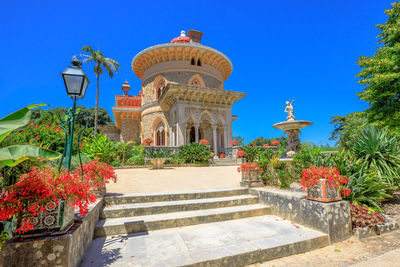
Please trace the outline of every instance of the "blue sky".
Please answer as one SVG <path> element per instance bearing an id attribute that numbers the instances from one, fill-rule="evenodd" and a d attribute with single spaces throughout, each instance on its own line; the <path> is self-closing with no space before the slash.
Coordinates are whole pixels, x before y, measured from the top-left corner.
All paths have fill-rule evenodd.
<path id="1" fill-rule="evenodd" d="M 30 1 L 0 0 L 0 47 L 2 62 L 0 66 L 0 117 L 31 103 L 43 102 L 55 106 L 72 106 L 72 101 L 67 97 L 60 73 L 68 66 L 72 55 L 79 53 L 82 46 L 87 45 L 101 49 L 105 56 L 116 59 L 121 65 L 120 71 L 111 79 L 104 75 L 100 84 L 100 106 L 106 108 L 111 115 L 111 108 L 115 103 L 115 94 L 122 94 L 121 85 L 127 79 L 131 86 L 131 93 L 137 94 L 140 89 L 141 81 L 135 76 L 130 67 L 131 60 L 140 51 L 150 46 L 168 42 L 179 34 L 181 30 L 195 29 L 204 32 L 202 43 L 219 50 L 228 56 L 233 64 L 233 72 L 225 84 L 225 89 L 249 93 L 245 98 L 234 104 L 232 113 L 240 118 L 233 123 L 233 134 L 245 137 L 246 143 L 259 136 L 278 137 L 282 135 L 282 131 L 272 128 L 272 124 L 285 120 L 285 101 L 294 99 L 295 118 L 313 121 L 313 125 L 303 130 L 301 139 L 319 144 L 326 144 L 333 128 L 329 123 L 331 116 L 345 114 L 366 109 L 368 105 L 354 94 L 363 89 L 354 76 L 360 71 L 356 62 L 359 56 L 371 56 L 375 53 L 378 30 L 373 26 L 386 21 L 384 9 L 390 8 L 390 0 L 346 0 L 324 1 L 311 0 L 263 1 L 100 1 Z M 92 64 L 83 67 L 91 82 L 85 97 L 79 104 L 91 107 L 95 105 L 96 82 Z"/>

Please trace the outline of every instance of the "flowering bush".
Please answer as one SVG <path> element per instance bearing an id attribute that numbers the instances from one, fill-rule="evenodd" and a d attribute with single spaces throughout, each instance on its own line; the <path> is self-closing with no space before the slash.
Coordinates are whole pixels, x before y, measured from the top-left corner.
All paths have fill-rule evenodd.
<path id="1" fill-rule="evenodd" d="M 146 138 L 142 143 L 142 145 L 147 146 L 151 146 L 149 145 L 153 144 L 153 140 L 150 138 Z"/>
<path id="2" fill-rule="evenodd" d="M 17 131 L 12 137 L 12 143 L 19 144 L 29 143 L 35 145 L 46 144 L 50 150 L 62 153 L 64 148 L 65 138 L 65 133 L 56 122 L 44 122 L 40 124 L 28 123 L 26 127 L 21 130 Z M 73 151 L 77 151 L 77 139 L 78 133 L 75 133 L 74 136 L 75 141 L 73 147 Z M 82 142 L 81 145 L 82 148 Z"/>
<path id="3" fill-rule="evenodd" d="M 250 162 L 246 162 L 248 163 L 241 164 L 241 166 L 237 169 L 239 173 L 241 172 L 256 171 L 260 173 L 260 174 L 264 172 L 263 171 L 261 168 L 260 169 L 257 163 Z"/>
<path id="4" fill-rule="evenodd" d="M 271 145 L 267 144 L 263 144 L 263 147 L 269 147 Z"/>
<path id="5" fill-rule="evenodd" d="M 209 146 L 209 144 L 208 140 L 204 139 L 201 139 L 200 142 L 200 144 L 205 144 L 203 145 Z"/>
<path id="6" fill-rule="evenodd" d="M 351 190 L 342 186 L 349 182 L 349 178 L 345 176 L 340 175 L 338 169 L 334 167 L 325 167 L 321 166 L 317 167 L 313 166 L 309 166 L 311 167 L 302 170 L 302 175 L 301 184 L 303 185 L 302 189 L 305 189 L 315 184 L 319 183 L 319 179 L 325 179 L 331 188 L 337 187 L 339 191 L 344 197 L 350 194 Z"/>
<path id="7" fill-rule="evenodd" d="M 239 142 L 235 140 L 234 140 L 230 142 L 230 146 L 235 146 L 239 145 Z"/>
<path id="8" fill-rule="evenodd" d="M 273 146 L 277 146 L 281 143 L 277 140 L 275 140 L 271 142 L 271 145 Z"/>
<path id="9" fill-rule="evenodd" d="M 370 211 L 367 207 L 354 204 L 350 204 L 350 210 L 352 223 L 352 227 L 354 228 L 358 227 L 375 226 L 375 225 L 383 223 L 385 219 L 383 215 L 381 213 L 377 212 L 370 212 Z"/>
<path id="10" fill-rule="evenodd" d="M 240 158 L 245 156 L 246 152 L 242 150 L 239 150 L 236 155 L 237 157 L 241 157 Z"/>
<path id="11" fill-rule="evenodd" d="M 10 186 L 5 187 L 0 198 L 0 221 L 10 220 L 14 217 L 18 219 L 18 228 L 14 231 L 21 234 L 34 229 L 34 227 L 31 223 L 31 219 L 39 213 L 44 211 L 47 205 L 50 201 L 54 201 L 58 204 L 60 200 L 64 200 L 68 204 L 79 209 L 80 213 L 84 216 L 88 211 L 88 205 L 98 199 L 93 186 L 99 186 L 102 180 L 105 182 L 111 180 L 116 181 L 116 176 L 109 165 L 95 161 L 83 166 L 84 174 L 82 178 L 81 169 L 69 172 L 67 170 L 63 170 L 59 173 L 53 169 L 45 168 L 40 169 L 35 167 L 28 173 L 21 176 L 18 182 Z"/>
<path id="12" fill-rule="evenodd" d="M 219 157 L 221 158 L 225 158 L 226 157 L 225 153 L 221 152 L 220 154 L 219 152 Z"/>
<path id="13" fill-rule="evenodd" d="M 84 174 L 84 178 L 90 182 L 95 188 L 102 189 L 105 185 L 105 183 L 109 183 L 110 181 L 117 182 L 117 177 L 112 167 L 106 163 L 100 162 L 97 160 L 82 165 L 82 169 Z"/>

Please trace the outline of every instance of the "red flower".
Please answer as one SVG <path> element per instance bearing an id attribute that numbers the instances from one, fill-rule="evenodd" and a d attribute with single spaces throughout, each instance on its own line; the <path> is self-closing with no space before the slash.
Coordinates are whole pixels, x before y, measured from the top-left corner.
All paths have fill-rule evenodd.
<path id="1" fill-rule="evenodd" d="M 263 144 L 263 147 L 269 147 L 271 145 L 267 144 Z"/>
<path id="2" fill-rule="evenodd" d="M 219 155 L 220 158 L 225 158 L 226 157 L 225 153 L 221 152 Z"/>
<path id="3" fill-rule="evenodd" d="M 235 140 L 234 140 L 230 142 L 230 146 L 235 146 L 239 145 L 239 142 Z"/>
<path id="4" fill-rule="evenodd" d="M 271 142 L 272 147 L 273 146 L 276 146 L 280 144 L 281 143 L 277 140 L 275 140 Z"/>
<path id="5" fill-rule="evenodd" d="M 150 138 L 146 138 L 142 143 L 142 145 L 146 146 L 150 146 L 153 142 L 154 141 Z"/>
<path id="6" fill-rule="evenodd" d="M 201 139 L 199 143 L 202 144 L 207 145 L 205 146 L 209 146 L 209 144 L 208 140 L 204 139 Z"/>
<path id="7" fill-rule="evenodd" d="M 236 155 L 237 157 L 241 157 L 240 158 L 245 156 L 246 152 L 242 150 L 239 150 Z"/>

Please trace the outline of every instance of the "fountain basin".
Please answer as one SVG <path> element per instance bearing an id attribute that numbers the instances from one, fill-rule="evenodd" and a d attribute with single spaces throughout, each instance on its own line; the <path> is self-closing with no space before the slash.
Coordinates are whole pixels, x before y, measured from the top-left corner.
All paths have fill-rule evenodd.
<path id="1" fill-rule="evenodd" d="M 273 125 L 272 126 L 277 129 L 280 129 L 285 131 L 290 130 L 299 130 L 313 124 L 311 121 L 303 120 L 290 120 L 288 121 L 280 122 Z"/>

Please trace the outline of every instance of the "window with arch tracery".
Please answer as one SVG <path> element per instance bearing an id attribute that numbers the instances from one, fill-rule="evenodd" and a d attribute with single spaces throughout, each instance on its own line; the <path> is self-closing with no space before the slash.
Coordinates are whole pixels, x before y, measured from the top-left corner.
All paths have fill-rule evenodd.
<path id="1" fill-rule="evenodd" d="M 193 79 L 190 84 L 190 85 L 197 86 L 201 86 L 201 82 L 197 79 Z"/>
<path id="2" fill-rule="evenodd" d="M 195 62 L 194 58 L 192 58 L 191 61 L 191 65 L 196 65 Z"/>
<path id="3" fill-rule="evenodd" d="M 156 145 L 159 146 L 165 146 L 165 131 L 163 123 L 160 123 L 157 128 L 156 133 Z"/>
<path id="4" fill-rule="evenodd" d="M 200 59 L 198 59 L 197 64 L 197 66 L 201 66 L 201 62 Z"/>

